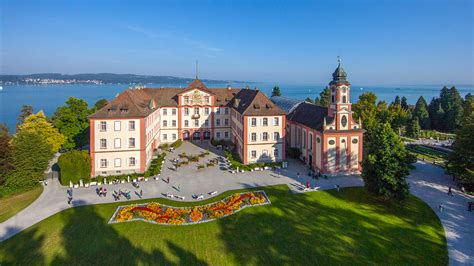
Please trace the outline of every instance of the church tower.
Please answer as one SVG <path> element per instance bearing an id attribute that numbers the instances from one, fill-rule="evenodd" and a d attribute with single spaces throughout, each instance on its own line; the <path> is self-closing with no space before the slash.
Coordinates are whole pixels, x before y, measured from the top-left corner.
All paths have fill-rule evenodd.
<path id="1" fill-rule="evenodd" d="M 330 101 L 328 112 L 328 116 L 333 119 L 331 125 L 335 126 L 334 130 L 349 130 L 353 129 L 353 123 L 350 98 L 350 84 L 347 80 L 347 75 L 342 66 L 340 58 L 338 58 L 338 66 L 332 75 L 333 79 L 329 84 L 331 92 Z"/>

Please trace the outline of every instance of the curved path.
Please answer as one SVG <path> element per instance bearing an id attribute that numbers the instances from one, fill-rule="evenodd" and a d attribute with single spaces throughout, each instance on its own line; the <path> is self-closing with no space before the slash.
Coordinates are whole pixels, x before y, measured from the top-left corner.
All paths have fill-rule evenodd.
<path id="1" fill-rule="evenodd" d="M 349 176 L 333 177 L 326 179 L 313 180 L 305 176 L 300 176 L 296 173 L 306 173 L 305 169 L 301 164 L 291 163 L 289 168 L 277 173 L 267 171 L 239 174 L 232 174 L 217 169 L 206 172 L 197 172 L 193 169 L 180 172 L 179 175 L 164 168 L 163 176 L 172 176 L 170 183 L 160 180 L 141 183 L 144 199 L 149 198 L 163 197 L 162 193 L 170 193 L 177 195 L 184 196 L 186 201 L 192 201 L 191 194 L 204 194 L 206 199 L 210 197 L 207 193 L 211 191 L 217 191 L 221 193 L 228 190 L 283 184 L 287 184 L 291 190 L 296 191 L 295 184 L 310 182 L 312 186 L 319 186 L 321 190 L 333 189 L 335 184 L 339 184 L 341 187 L 362 186 L 363 182 L 360 177 Z M 437 214 L 441 220 L 446 233 L 450 261 L 450 265 L 474 265 L 474 212 L 467 212 L 467 201 L 473 201 L 474 199 L 453 188 L 454 196 L 447 196 L 448 186 L 455 186 L 450 177 L 444 174 L 444 169 L 417 161 L 416 169 L 411 171 L 409 179 L 411 193 L 425 201 Z M 0 242 L 7 239 L 42 220 L 71 206 L 67 204 L 66 187 L 60 186 L 57 180 L 50 181 L 41 195 L 34 203 L 8 220 L 0 224 Z M 132 200 L 139 199 L 138 194 L 133 194 L 136 190 L 129 183 L 117 185 L 106 185 L 109 193 L 106 197 L 98 197 L 95 193 L 95 187 L 75 189 L 73 206 L 88 205 L 115 202 L 111 195 L 112 190 L 125 189 L 132 191 Z M 444 210 L 440 212 L 438 207 L 441 202 L 444 206 Z M 177 191 L 178 185 L 181 191 Z"/>

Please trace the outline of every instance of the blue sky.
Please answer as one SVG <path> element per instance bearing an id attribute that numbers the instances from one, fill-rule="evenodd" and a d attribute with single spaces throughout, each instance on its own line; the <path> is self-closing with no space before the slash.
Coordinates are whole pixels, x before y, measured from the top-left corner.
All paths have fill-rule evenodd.
<path id="1" fill-rule="evenodd" d="M 44 1 L 0 0 L 0 73 L 5 74 L 19 74 L 45 72 L 70 73 L 94 73 L 101 72 L 168 75 L 193 77 L 195 69 L 195 59 L 199 60 L 201 78 L 298 83 L 327 83 L 336 65 L 336 57 L 340 55 L 352 83 L 372 85 L 405 84 L 474 84 L 473 0 L 379 1 L 208 1 Z"/>

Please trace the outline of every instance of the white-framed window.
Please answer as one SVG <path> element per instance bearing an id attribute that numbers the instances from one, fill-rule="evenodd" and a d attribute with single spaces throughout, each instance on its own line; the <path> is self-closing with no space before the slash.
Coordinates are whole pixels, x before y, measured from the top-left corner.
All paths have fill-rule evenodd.
<path id="1" fill-rule="evenodd" d="M 117 167 L 121 167 L 121 159 L 119 158 L 115 158 L 114 161 L 114 166 Z"/>
<path id="2" fill-rule="evenodd" d="M 279 124 L 279 118 L 278 117 L 274 117 L 273 121 L 273 125 L 276 126 L 280 125 Z"/>
<path id="3" fill-rule="evenodd" d="M 176 134 L 172 134 L 172 140 L 176 140 L 177 139 L 177 135 Z"/>
<path id="4" fill-rule="evenodd" d="M 209 105 L 210 101 L 210 97 L 208 96 L 203 97 L 205 98 L 205 103 L 208 103 Z"/>
<path id="5" fill-rule="evenodd" d="M 255 133 L 251 133 L 251 140 L 252 142 L 256 142 L 257 140 L 257 134 Z"/>
<path id="6" fill-rule="evenodd" d="M 173 116 L 176 115 L 176 109 L 174 108 L 170 109 L 172 110 L 172 114 Z"/>
<path id="7" fill-rule="evenodd" d="M 206 107 L 204 110 L 205 115 L 209 115 L 209 108 Z"/>
<path id="8" fill-rule="evenodd" d="M 163 140 L 167 140 L 167 134 L 163 134 Z"/>
<path id="9" fill-rule="evenodd" d="M 100 149 L 106 149 L 107 147 L 107 140 L 105 139 L 100 139 Z"/>
<path id="10" fill-rule="evenodd" d="M 199 115 L 199 108 L 194 108 L 194 113 L 195 115 Z"/>
<path id="11" fill-rule="evenodd" d="M 229 108 L 225 107 L 227 108 L 224 108 L 225 114 L 229 114 Z"/>
<path id="12" fill-rule="evenodd" d="M 221 123 L 220 119 L 216 119 L 216 126 L 220 126 L 220 121 Z"/>
<path id="13" fill-rule="evenodd" d="M 251 126 L 255 127 L 256 125 L 257 127 L 257 119 L 255 118 L 251 118 Z"/>
<path id="14" fill-rule="evenodd" d="M 219 139 L 221 138 L 221 133 L 220 132 L 216 132 L 216 138 Z"/>
<path id="15" fill-rule="evenodd" d="M 114 141 L 114 148 L 118 149 L 116 148 L 121 148 L 121 139 L 119 138 L 115 138 Z"/>
<path id="16" fill-rule="evenodd" d="M 275 141 L 278 141 L 279 139 L 279 132 L 274 132 L 273 137 Z"/>
<path id="17" fill-rule="evenodd" d="M 262 125 L 264 126 L 268 126 L 268 118 L 263 118 L 262 121 Z"/>
<path id="18" fill-rule="evenodd" d="M 129 129 L 130 131 L 134 131 L 135 129 L 135 121 L 129 121 Z"/>
<path id="19" fill-rule="evenodd" d="M 172 120 L 172 127 L 176 127 L 176 120 Z"/>
<path id="20" fill-rule="evenodd" d="M 136 161 L 135 157 L 130 157 L 129 160 L 129 166 L 135 166 L 136 162 Z"/>
<path id="21" fill-rule="evenodd" d="M 251 158 L 254 159 L 257 157 L 257 152 L 254 150 L 252 150 L 251 153 Z"/>
<path id="22" fill-rule="evenodd" d="M 189 127 L 189 121 L 188 120 L 184 120 L 184 125 L 185 127 Z"/>
<path id="23" fill-rule="evenodd" d="M 279 150 L 278 149 L 274 149 L 274 157 L 277 158 L 279 157 Z"/>
<path id="24" fill-rule="evenodd" d="M 189 96 L 184 96 L 184 103 L 187 104 L 189 103 Z"/>
<path id="25" fill-rule="evenodd" d="M 262 135 L 262 140 L 264 141 L 268 141 L 268 133 L 266 132 L 265 131 Z"/>
<path id="26" fill-rule="evenodd" d="M 105 121 L 101 121 L 100 124 L 100 131 L 103 131 L 101 132 L 107 131 L 107 122 Z"/>
<path id="27" fill-rule="evenodd" d="M 100 159 L 100 168 L 107 168 L 107 160 L 105 159 Z"/>
<path id="28" fill-rule="evenodd" d="M 121 122 L 119 121 L 115 121 L 114 124 L 114 130 L 116 131 L 120 131 L 121 129 Z"/>
<path id="29" fill-rule="evenodd" d="M 194 121 L 194 125 L 195 127 L 199 127 L 199 120 L 197 119 L 195 120 Z"/>
<path id="30" fill-rule="evenodd" d="M 226 126 L 229 125 L 229 119 L 226 118 L 224 121 L 224 123 Z"/>
<path id="31" fill-rule="evenodd" d="M 188 116 L 189 114 L 189 108 L 184 108 L 184 115 Z"/>
<path id="32" fill-rule="evenodd" d="M 164 108 L 163 111 L 163 115 L 166 116 L 167 114 L 168 113 L 166 108 Z"/>
<path id="33" fill-rule="evenodd" d="M 227 132 L 224 132 L 225 138 L 228 138 L 229 136 L 229 132 L 225 131 Z"/>
<path id="34" fill-rule="evenodd" d="M 167 120 L 163 120 L 163 127 L 167 127 Z"/>
<path id="35" fill-rule="evenodd" d="M 129 148 L 135 148 L 135 138 L 129 138 Z"/>

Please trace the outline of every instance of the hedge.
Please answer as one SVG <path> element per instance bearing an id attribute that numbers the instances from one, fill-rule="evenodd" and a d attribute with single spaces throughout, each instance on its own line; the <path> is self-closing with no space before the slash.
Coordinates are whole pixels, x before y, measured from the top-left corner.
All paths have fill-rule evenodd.
<path id="1" fill-rule="evenodd" d="M 63 185 L 69 185 L 70 182 L 76 184 L 82 179 L 84 183 L 90 182 L 91 163 L 91 159 L 88 152 L 86 151 L 72 150 L 61 155 L 58 159 L 58 165 L 60 169 L 60 183 Z"/>

